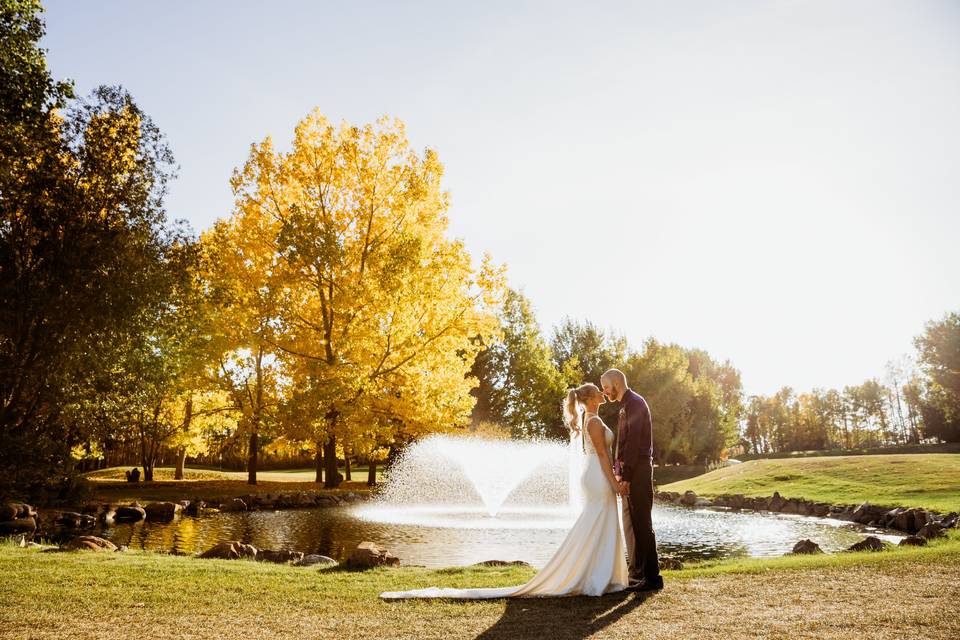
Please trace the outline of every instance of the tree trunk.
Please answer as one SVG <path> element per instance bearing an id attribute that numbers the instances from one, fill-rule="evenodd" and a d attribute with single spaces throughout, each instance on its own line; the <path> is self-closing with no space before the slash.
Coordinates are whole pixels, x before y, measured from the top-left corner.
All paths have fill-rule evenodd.
<path id="1" fill-rule="evenodd" d="M 376 461 L 370 460 L 368 462 L 368 471 L 367 486 L 372 487 L 376 485 L 376 473 L 377 465 Z"/>
<path id="2" fill-rule="evenodd" d="M 247 468 L 248 472 L 248 484 L 253 485 L 257 485 L 257 466 L 258 444 L 258 434 L 254 432 L 250 434 L 248 449 L 249 453 L 248 460 L 248 464 Z"/>
<path id="3" fill-rule="evenodd" d="M 181 447 L 177 452 L 177 463 L 175 473 L 175 480 L 184 480 L 184 470 L 185 460 L 187 452 L 186 447 Z M 184 433 L 188 432 L 192 423 L 192 395 L 187 398 L 184 409 L 184 415 L 181 427 Z"/>
<path id="4" fill-rule="evenodd" d="M 323 454 L 323 444 L 321 441 L 317 441 L 316 445 L 315 464 L 315 483 L 320 484 L 323 482 L 322 476 L 323 474 L 323 463 L 324 459 Z"/>
<path id="5" fill-rule="evenodd" d="M 143 418 L 141 415 L 139 427 L 140 451 L 141 465 L 143 468 L 143 474 L 142 478 L 144 482 L 153 481 L 153 467 L 148 454 L 145 428 L 142 422 Z"/>
<path id="6" fill-rule="evenodd" d="M 263 408 L 263 378 L 262 369 L 263 347 L 261 344 L 258 348 L 256 363 L 256 397 L 255 401 L 256 405 L 253 408 L 253 430 L 250 437 L 248 467 L 248 484 L 253 485 L 257 485 L 257 458 L 259 433 Z"/>
<path id="7" fill-rule="evenodd" d="M 345 481 L 352 481 L 351 470 L 351 463 L 349 454 L 345 451 L 344 455 L 345 471 Z"/>
<path id="8" fill-rule="evenodd" d="M 338 481 L 337 459 L 336 452 L 336 437 L 331 434 L 328 438 L 324 446 L 324 463 L 326 475 L 324 485 L 325 488 L 336 488 Z"/>
<path id="9" fill-rule="evenodd" d="M 186 447 L 180 447 L 177 452 L 177 460 L 175 474 L 175 480 L 184 480 L 184 473 L 185 461 L 187 454 Z"/>

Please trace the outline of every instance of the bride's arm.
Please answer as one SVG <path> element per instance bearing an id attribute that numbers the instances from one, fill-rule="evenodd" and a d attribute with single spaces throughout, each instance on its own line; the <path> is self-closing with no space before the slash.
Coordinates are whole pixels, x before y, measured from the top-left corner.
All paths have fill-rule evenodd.
<path id="1" fill-rule="evenodd" d="M 592 417 L 587 426 L 587 430 L 599 459 L 602 470 L 609 483 L 614 494 L 618 493 L 619 485 L 613 473 L 612 464 L 608 454 L 605 439 L 604 426 L 602 420 L 598 417 Z"/>

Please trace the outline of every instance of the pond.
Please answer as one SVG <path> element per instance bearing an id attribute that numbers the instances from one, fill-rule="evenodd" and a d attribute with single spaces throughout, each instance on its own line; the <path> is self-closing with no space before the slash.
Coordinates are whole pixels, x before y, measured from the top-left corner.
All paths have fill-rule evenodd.
<path id="1" fill-rule="evenodd" d="M 579 488 L 583 461 L 582 444 L 574 439 L 570 443 L 490 440 L 434 435 L 410 445 L 395 463 L 374 501 L 350 506 L 298 510 L 213 513 L 196 517 L 183 517 L 169 524 L 141 523 L 111 527 L 101 534 L 129 547 L 191 554 L 201 552 L 221 541 L 236 540 L 264 549 L 285 549 L 326 555 L 343 562 L 363 540 L 383 545 L 404 564 L 438 567 L 467 565 L 489 560 L 522 560 L 536 567 L 544 566 L 564 538 L 583 502 Z M 653 520 L 661 555 L 682 560 L 784 555 L 799 539 L 810 538 L 828 552 L 845 548 L 862 539 L 866 528 L 852 523 L 771 513 L 731 512 L 660 504 L 654 507 Z M 890 532 L 872 532 L 893 541 L 899 538 Z"/>
<path id="2" fill-rule="evenodd" d="M 267 549 L 286 549 L 328 555 L 342 562 L 361 541 L 372 541 L 386 547 L 406 565 L 437 567 L 467 565 L 487 560 L 523 560 L 537 567 L 543 566 L 564 537 L 572 521 L 564 509 L 505 509 L 493 519 L 480 510 L 431 511 L 427 514 L 404 508 L 408 520 L 393 514 L 385 518 L 376 504 L 328 508 L 210 514 L 196 517 L 183 516 L 170 523 L 143 522 L 106 527 L 99 534 L 131 548 L 195 554 L 223 540 L 237 540 Z M 654 510 L 654 522 L 660 555 L 684 560 L 720 558 L 781 556 L 803 537 L 814 540 L 827 552 L 843 549 L 863 538 L 867 532 L 895 543 L 901 536 L 842 521 L 769 513 L 728 511 L 657 505 Z"/>

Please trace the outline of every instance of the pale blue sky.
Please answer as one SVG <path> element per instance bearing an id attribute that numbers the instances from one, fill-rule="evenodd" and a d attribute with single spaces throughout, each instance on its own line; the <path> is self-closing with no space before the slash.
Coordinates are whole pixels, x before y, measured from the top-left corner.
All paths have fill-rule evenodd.
<path id="1" fill-rule="evenodd" d="M 702 2 L 155 2 L 46 1 L 47 46 L 53 74 L 74 79 L 82 95 L 98 84 L 123 84 L 166 133 L 182 170 L 167 201 L 171 216 L 188 219 L 198 231 L 231 211 L 230 172 L 244 161 L 250 143 L 271 134 L 280 145 L 289 141 L 295 123 L 315 106 L 332 119 L 363 123 L 386 113 L 404 119 L 414 146 L 436 148 L 446 166 L 453 234 L 508 265 L 511 283 L 532 299 L 546 331 L 567 314 L 622 333 L 637 347 L 646 336 L 704 348 L 741 369 L 748 393 L 852 384 L 883 373 L 884 363 L 908 351 L 926 321 L 960 307 L 960 3 L 916 1 Z"/>

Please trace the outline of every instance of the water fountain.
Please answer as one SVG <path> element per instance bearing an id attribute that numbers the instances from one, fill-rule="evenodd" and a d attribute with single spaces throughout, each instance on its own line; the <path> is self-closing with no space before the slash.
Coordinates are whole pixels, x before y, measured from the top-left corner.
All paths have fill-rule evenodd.
<path id="1" fill-rule="evenodd" d="M 357 510 L 357 515 L 369 521 L 463 528 L 546 528 L 566 526 L 571 520 L 576 506 L 575 477 L 570 457 L 574 453 L 569 445 L 552 441 L 528 442 L 436 435 L 411 444 L 391 469 L 385 486 L 375 501 Z"/>

